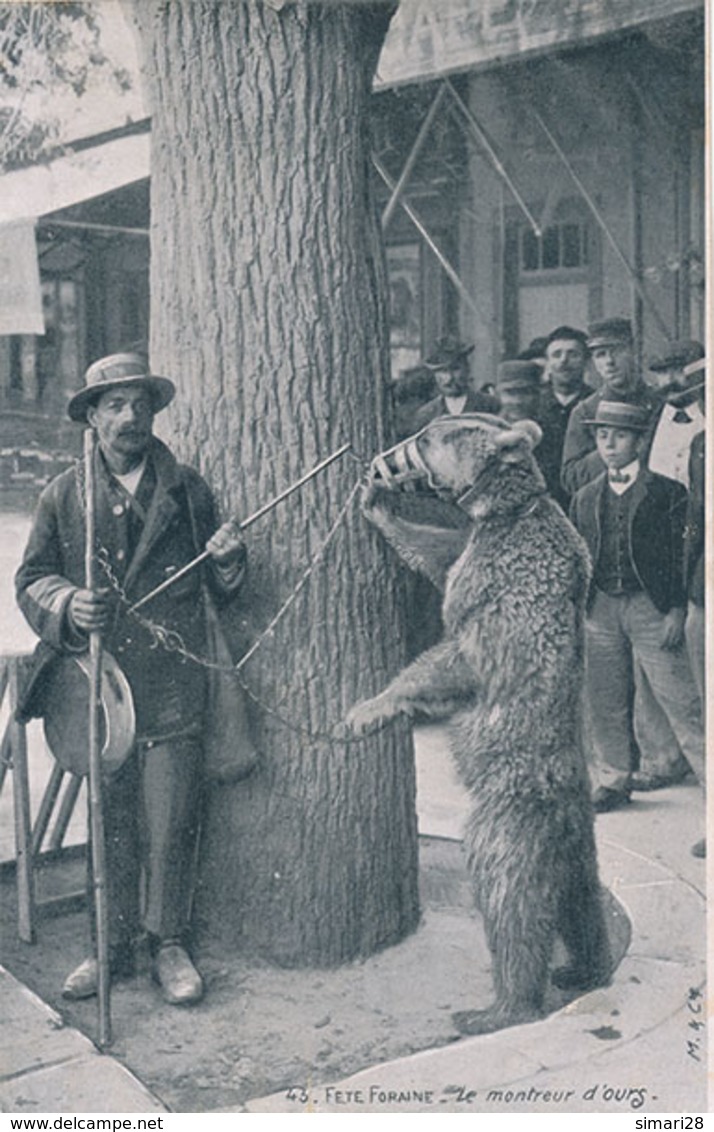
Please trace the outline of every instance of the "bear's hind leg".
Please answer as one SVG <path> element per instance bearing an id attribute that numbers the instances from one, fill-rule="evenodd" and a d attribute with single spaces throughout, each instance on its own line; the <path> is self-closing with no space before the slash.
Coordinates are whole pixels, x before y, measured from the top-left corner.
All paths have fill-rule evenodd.
<path id="1" fill-rule="evenodd" d="M 504 886 L 502 877 L 486 891 L 481 887 L 479 898 L 488 943 L 493 959 L 493 975 L 496 995 L 494 1004 L 484 1010 L 467 1010 L 452 1014 L 452 1020 L 461 1034 L 468 1035 L 483 1034 L 507 1027 L 537 1020 L 544 1016 L 544 1002 L 555 932 L 557 901 L 541 874 L 538 884 L 534 885 L 532 862 L 522 861 L 524 872 L 512 874 L 509 884 Z"/>
<path id="2" fill-rule="evenodd" d="M 552 982 L 561 989 L 585 991 L 609 984 L 612 972 L 612 961 L 607 930 L 595 864 L 595 847 L 589 844 L 583 845 L 581 855 L 574 854 L 564 867 L 567 871 L 558 912 L 558 930 L 570 955 L 570 964 L 553 971 Z"/>

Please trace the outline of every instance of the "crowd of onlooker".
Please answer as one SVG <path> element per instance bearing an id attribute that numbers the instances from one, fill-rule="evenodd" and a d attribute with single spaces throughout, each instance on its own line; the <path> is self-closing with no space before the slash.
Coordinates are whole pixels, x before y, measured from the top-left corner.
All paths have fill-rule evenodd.
<path id="1" fill-rule="evenodd" d="M 672 342 L 656 357 L 650 358 L 644 374 L 639 365 L 630 321 L 611 318 L 589 326 L 588 333 L 563 325 L 533 342 L 518 358 L 498 364 L 495 382 L 474 388 L 469 371 L 473 347 L 449 337 L 441 339 L 422 365 L 395 384 L 398 429 L 403 437 L 419 430 L 437 416 L 476 412 L 496 413 L 506 420 L 536 419 L 543 435 L 534 453 L 549 492 L 569 516 L 589 547 L 594 572 L 586 616 L 586 700 L 596 810 L 602 812 L 626 806 L 633 791 L 654 790 L 677 782 L 692 772 L 705 787 L 704 721 L 704 490 L 705 362 L 702 344 L 689 340 Z M 704 841 L 693 846 L 695 855 L 704 856 Z"/>

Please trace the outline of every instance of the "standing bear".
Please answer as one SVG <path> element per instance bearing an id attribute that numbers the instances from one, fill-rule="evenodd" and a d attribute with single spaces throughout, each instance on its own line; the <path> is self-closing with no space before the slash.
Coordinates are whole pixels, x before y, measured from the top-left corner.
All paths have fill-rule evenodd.
<path id="1" fill-rule="evenodd" d="M 444 639 L 409 665 L 379 694 L 352 707 L 346 720 L 356 733 L 400 713 L 450 719 L 452 755 L 471 798 L 471 813 L 464 836 L 467 865 L 493 960 L 495 1003 L 487 1010 L 462 1012 L 454 1018 L 461 1033 L 483 1033 L 542 1017 L 554 937 L 559 932 L 569 953 L 569 964 L 551 975 L 557 986 L 585 990 L 608 982 L 612 965 L 599 891 L 590 786 L 581 741 L 581 709 L 584 656 L 584 608 L 591 567 L 584 542 L 548 494 L 531 452 L 541 433 L 531 421 L 511 425 L 495 416 L 474 413 L 438 419 L 396 449 L 375 459 L 363 506 L 364 512 L 412 567 L 422 569 L 443 591 Z M 405 486 L 427 486 L 432 494 L 401 491 Z"/>

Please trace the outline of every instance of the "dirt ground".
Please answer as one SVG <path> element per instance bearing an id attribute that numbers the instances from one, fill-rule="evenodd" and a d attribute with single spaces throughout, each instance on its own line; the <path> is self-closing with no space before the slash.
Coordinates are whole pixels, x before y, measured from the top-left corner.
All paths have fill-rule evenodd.
<path id="1" fill-rule="evenodd" d="M 165 1006 L 143 960 L 138 976 L 117 985 L 112 994 L 113 1053 L 173 1111 L 186 1112 L 238 1109 L 248 1100 L 298 1086 L 335 1081 L 372 1065 L 460 1039 L 450 1017 L 453 1011 L 486 1005 L 491 997 L 490 962 L 479 917 L 473 910 L 459 843 L 438 838 L 421 838 L 422 921 L 412 937 L 370 959 L 333 970 L 282 970 L 218 949 L 210 939 L 199 937 L 194 953 L 206 981 L 207 995 L 200 1005 L 186 1009 Z M 16 939 L 13 879 L 6 875 L 2 883 L 2 963 L 88 1037 L 96 1038 L 96 1002 L 67 1003 L 59 993 L 65 975 L 83 956 L 86 933 L 84 912 L 40 920 L 37 943 L 25 946 Z M 48 870 L 43 887 L 82 887 L 83 865 L 77 862 Z M 607 905 L 615 952 L 621 956 L 627 944 L 627 923 L 619 907 L 608 897 Z M 553 990 L 550 1010 L 563 1006 L 568 999 Z"/>

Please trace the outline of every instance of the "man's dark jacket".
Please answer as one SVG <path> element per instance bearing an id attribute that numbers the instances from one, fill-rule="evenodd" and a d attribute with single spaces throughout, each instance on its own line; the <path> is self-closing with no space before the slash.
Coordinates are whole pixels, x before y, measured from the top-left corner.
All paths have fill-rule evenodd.
<path id="1" fill-rule="evenodd" d="M 561 482 L 561 471 L 564 442 L 570 416 L 575 406 L 595 392 L 591 387 L 584 384 L 573 399 L 566 404 L 561 403 L 555 395 L 550 382 L 542 388 L 537 421 L 542 429 L 543 437 L 533 453 L 544 476 L 549 491 L 553 498 L 567 511 L 571 494 L 563 489 Z"/>
<path id="2" fill-rule="evenodd" d="M 417 432 L 439 416 L 450 415 L 444 395 L 440 394 L 423 405 L 415 412 L 413 420 L 413 431 Z M 499 410 L 499 403 L 497 398 L 488 393 L 469 389 L 466 395 L 466 401 L 462 412 L 466 413 L 475 412 L 498 414 Z"/>
<path id="3" fill-rule="evenodd" d="M 179 464 L 160 441 L 153 437 L 147 460 L 147 466 L 134 498 L 141 507 L 142 489 L 147 510 L 141 515 L 109 471 L 98 451 L 95 456 L 97 549 L 103 555 L 127 600 L 123 603 L 116 594 L 113 622 L 103 635 L 105 647 L 114 655 L 128 678 L 134 696 L 138 737 L 168 737 L 200 728 L 205 702 L 205 669 L 158 646 L 150 630 L 126 612 L 127 604 L 138 600 L 198 554 L 218 526 L 210 489 L 195 471 Z M 16 575 L 17 601 L 28 622 L 41 639 L 35 667 L 20 714 L 25 718 L 42 713 L 42 676 L 57 654 L 86 650 L 87 638 L 73 627 L 68 618 L 68 605 L 76 590 L 85 587 L 85 512 L 82 464 L 59 475 L 42 493 L 22 564 Z M 206 618 L 200 570 L 193 571 L 140 611 L 147 619 L 179 633 L 189 650 L 200 656 L 205 654 Z M 217 571 L 209 566 L 203 575 L 214 596 L 224 600 L 240 585 L 240 574 L 224 586 Z M 97 568 L 98 585 L 112 588 L 106 572 Z"/>
<path id="4" fill-rule="evenodd" d="M 694 437 L 691 445 L 689 463 L 690 488 L 688 500 L 685 540 L 685 578 L 689 600 L 699 607 L 704 607 L 706 583 L 705 570 L 705 451 L 706 447 L 705 432 L 703 431 Z"/>
<path id="5" fill-rule="evenodd" d="M 658 610 L 665 615 L 672 607 L 686 607 L 686 598 L 683 574 L 683 541 L 688 493 L 676 482 L 641 469 L 636 481 L 629 490 L 633 493 L 629 512 L 628 541 L 630 560 L 640 584 Z M 570 518 L 587 543 L 593 563 L 597 564 L 601 547 L 602 522 L 605 494 L 609 489 L 607 473 L 603 473 L 576 493 L 571 503 Z"/>

